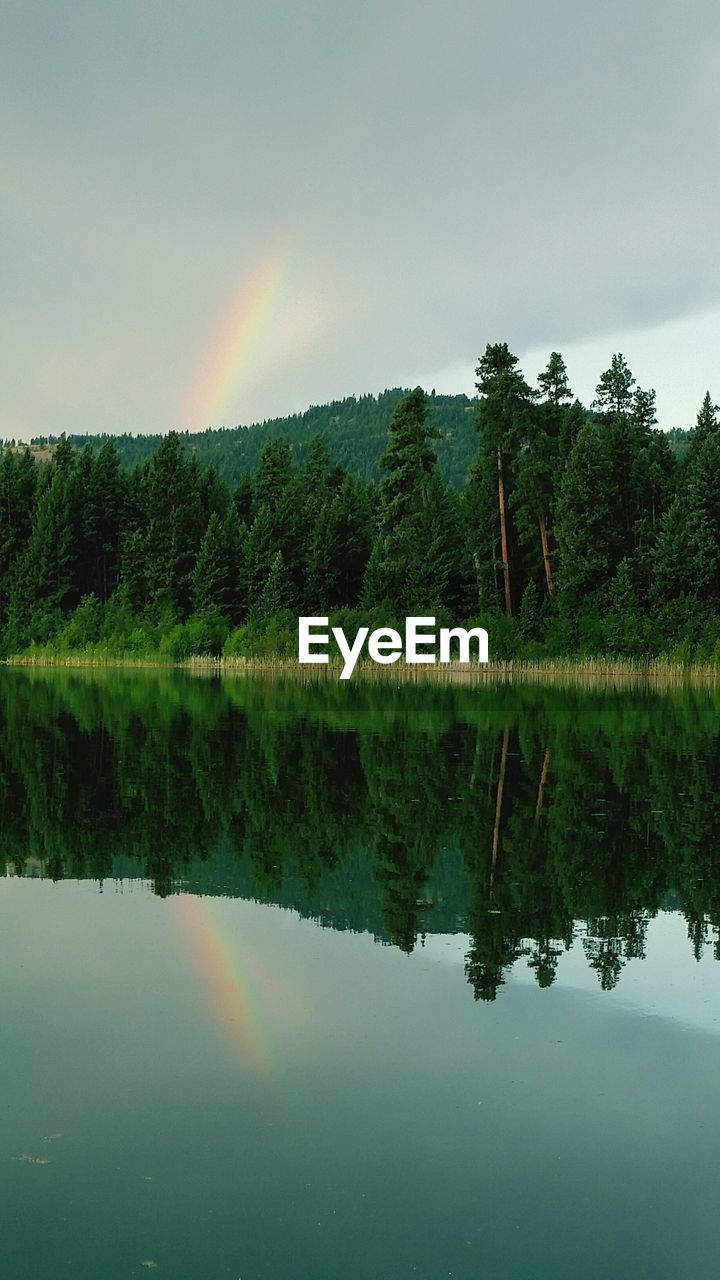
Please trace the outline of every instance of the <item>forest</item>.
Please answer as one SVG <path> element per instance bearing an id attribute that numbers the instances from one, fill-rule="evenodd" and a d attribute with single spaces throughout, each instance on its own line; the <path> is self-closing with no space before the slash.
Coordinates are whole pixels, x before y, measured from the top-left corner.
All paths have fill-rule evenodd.
<path id="1" fill-rule="evenodd" d="M 720 663 L 720 428 L 713 398 L 706 392 L 687 442 L 656 429 L 655 391 L 639 387 L 623 355 L 614 355 L 588 408 L 574 398 L 562 356 L 554 351 L 533 388 L 506 343 L 489 344 L 476 367 L 478 401 L 462 403 L 452 425 L 422 388 L 367 399 L 373 423 L 384 413 L 384 442 L 376 477 L 368 464 L 365 476 L 331 458 L 325 436 L 315 433 L 300 455 L 292 440 L 268 437 L 259 448 L 255 464 L 231 482 L 175 432 L 158 439 L 150 455 L 127 467 L 113 439 L 76 446 L 64 437 L 42 454 L 7 443 L 0 452 L 0 656 L 89 654 L 98 659 L 154 658 L 176 662 L 203 655 L 240 659 L 296 656 L 298 615 L 326 614 L 350 636 L 360 625 L 389 626 L 410 614 L 433 615 L 440 625 L 479 624 L 490 633 L 490 661 L 598 655 L 642 661 L 662 655 L 676 663 Z M 475 449 L 462 486 L 450 460 L 471 417 Z M 444 478 L 437 461 L 443 447 L 452 479 Z"/>
<path id="2" fill-rule="evenodd" d="M 212 466 L 233 489 L 245 474 L 254 472 L 265 444 L 282 439 L 289 445 L 295 464 L 301 468 L 306 462 L 311 443 L 317 437 L 325 442 L 332 465 L 339 465 L 365 484 L 381 478 L 380 459 L 385 447 L 390 416 L 407 389 L 393 388 L 376 395 L 353 396 L 309 408 L 305 412 L 249 425 L 178 433 L 185 451 L 194 455 L 201 467 Z M 438 469 L 443 479 L 460 492 L 477 449 L 476 403 L 464 395 L 441 395 L 429 391 L 428 402 L 439 435 L 437 441 Z M 95 450 L 112 438 L 124 471 L 150 459 L 163 436 L 126 434 L 112 437 L 105 435 L 68 435 L 69 442 L 79 450 L 89 443 Z M 40 455 L 49 452 L 58 442 L 57 437 L 39 437 L 30 442 Z M 677 447 L 683 448 L 683 433 L 678 434 Z"/>

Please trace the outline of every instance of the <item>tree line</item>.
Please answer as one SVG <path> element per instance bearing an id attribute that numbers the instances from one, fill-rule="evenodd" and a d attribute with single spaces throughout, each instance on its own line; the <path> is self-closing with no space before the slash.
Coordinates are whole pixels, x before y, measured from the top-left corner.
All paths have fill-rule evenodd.
<path id="1" fill-rule="evenodd" d="M 76 449 L 64 438 L 42 464 L 29 451 L 6 447 L 0 453 L 0 643 L 6 655 L 41 646 L 70 652 L 92 646 L 116 656 L 155 653 L 177 660 L 200 653 L 252 656 L 295 654 L 297 614 L 331 613 L 348 633 L 363 620 L 386 626 L 412 612 L 486 626 L 493 658 L 597 653 L 638 658 L 664 653 L 678 660 L 720 661 L 720 438 L 716 406 L 706 393 L 683 458 L 656 425 L 655 392 L 638 387 L 623 355 L 614 355 L 589 410 L 573 397 L 562 355 L 554 351 L 535 388 L 526 381 L 506 343 L 488 345 L 477 366 L 476 454 L 461 492 L 442 478 L 438 468 L 439 429 L 427 394 L 420 387 L 398 398 L 390 414 L 379 480 L 364 481 L 330 460 L 324 439 L 316 435 L 300 465 L 287 440 L 266 440 L 255 467 L 231 487 L 213 466 L 202 466 L 174 432 L 161 439 L 150 457 L 125 472 L 113 440 Z"/>
<path id="2" fill-rule="evenodd" d="M 312 405 L 306 411 L 249 425 L 178 432 L 185 451 L 194 454 L 202 467 L 212 466 L 233 489 L 245 474 L 255 470 L 265 444 L 282 439 L 290 446 L 295 464 L 303 467 L 313 438 L 323 438 L 333 465 L 343 466 L 350 474 L 366 483 L 380 479 L 379 460 L 384 450 L 390 416 L 408 388 L 392 388 L 375 395 L 350 396 L 321 405 Z M 459 491 L 463 486 L 477 447 L 475 427 L 476 403 L 464 394 L 444 395 L 432 391 L 427 395 L 433 418 L 442 433 L 437 445 L 439 471 L 443 479 Z M 162 439 L 161 434 L 67 435 L 67 439 L 77 449 L 89 444 L 96 450 L 112 438 L 125 471 L 150 458 Z M 55 436 L 43 436 L 30 442 L 41 456 L 59 442 Z M 683 432 L 678 433 L 678 447 L 682 447 Z"/>

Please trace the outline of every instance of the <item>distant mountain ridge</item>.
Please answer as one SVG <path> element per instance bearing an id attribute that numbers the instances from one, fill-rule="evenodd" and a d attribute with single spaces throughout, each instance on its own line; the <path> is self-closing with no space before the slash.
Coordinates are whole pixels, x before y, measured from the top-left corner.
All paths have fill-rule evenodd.
<path id="1" fill-rule="evenodd" d="M 201 466 L 213 466 L 232 488 L 242 476 L 255 470 L 263 447 L 269 441 L 283 439 L 290 445 L 296 464 L 303 465 L 311 439 L 318 435 L 325 441 L 332 465 L 343 466 L 354 476 L 365 482 L 380 478 L 379 460 L 386 446 L 388 427 L 392 412 L 407 390 L 394 387 L 375 395 L 351 396 L 319 406 L 312 406 L 302 413 L 275 418 L 251 425 L 178 433 L 183 444 L 195 454 Z M 462 489 L 469 466 L 477 454 L 476 402 L 465 395 L 432 395 L 427 396 L 431 406 L 431 421 L 441 434 L 434 444 L 443 478 L 456 489 Z M 67 435 L 71 444 L 80 448 L 87 444 L 99 449 L 106 440 L 113 439 L 123 468 L 129 469 L 149 458 L 157 447 L 163 435 L 104 434 Z M 32 442 L 33 451 L 45 452 L 59 441 L 57 436 L 36 437 Z"/>
<path id="2" fill-rule="evenodd" d="M 195 454 L 201 466 L 213 466 L 233 489 L 243 475 L 254 472 L 265 443 L 284 438 L 290 446 L 297 465 L 304 464 L 311 440 L 318 435 L 325 441 L 332 466 L 343 466 L 351 474 L 366 483 L 380 478 L 380 458 L 386 446 L 389 417 L 407 389 L 392 388 L 375 395 L 350 396 L 321 405 L 309 407 L 306 411 L 245 426 L 210 428 L 196 432 L 178 432 L 183 445 Z M 463 394 L 442 395 L 429 392 L 432 424 L 440 434 L 434 445 L 442 478 L 459 492 L 463 488 L 468 470 L 478 451 L 477 416 L 478 401 Z M 108 439 L 114 440 L 123 469 L 129 470 L 150 458 L 162 438 L 162 434 L 72 434 L 66 437 L 78 449 L 88 444 L 98 450 Z M 38 461 L 48 461 L 60 437 L 35 437 L 30 444 Z M 674 453 L 681 455 L 687 450 L 689 432 L 677 427 L 667 433 Z"/>

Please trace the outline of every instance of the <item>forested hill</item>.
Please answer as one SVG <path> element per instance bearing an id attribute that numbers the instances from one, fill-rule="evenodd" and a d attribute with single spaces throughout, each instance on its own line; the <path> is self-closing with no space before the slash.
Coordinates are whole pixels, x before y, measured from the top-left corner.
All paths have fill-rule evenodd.
<path id="1" fill-rule="evenodd" d="M 720 663 L 720 418 L 708 391 L 681 459 L 680 439 L 656 429 L 655 391 L 641 388 L 620 352 L 600 378 L 590 410 L 574 398 L 562 355 L 554 351 L 533 389 L 506 343 L 488 344 L 477 368 L 479 399 L 427 396 L 421 388 L 346 401 L 253 429 L 121 440 L 68 440 L 0 449 L 0 656 L 72 653 L 180 661 L 198 654 L 250 659 L 294 656 L 297 650 L 297 617 L 334 613 L 338 627 L 381 626 L 414 615 L 480 621 L 492 636 L 493 658 L 593 654 Z"/>
<path id="2" fill-rule="evenodd" d="M 313 406 L 301 414 L 268 420 L 260 424 L 180 434 L 182 442 L 195 453 L 201 467 L 212 465 L 233 489 L 242 476 L 256 470 L 263 447 L 270 441 L 282 439 L 289 443 L 296 466 L 304 465 L 312 438 L 319 435 L 325 442 L 331 464 L 344 466 L 353 477 L 366 482 L 380 478 L 379 460 L 386 446 L 389 422 L 393 411 L 406 391 L 396 387 L 377 395 L 353 396 L 321 406 Z M 447 396 L 431 394 L 427 398 L 430 411 L 429 425 L 441 433 L 434 445 L 442 478 L 458 491 L 463 488 L 469 466 L 477 452 L 477 402 L 464 395 Z M 88 444 L 99 449 L 106 440 L 113 439 L 123 468 L 129 469 L 153 456 L 162 436 L 157 435 L 86 436 L 74 435 L 67 437 L 76 448 Z M 42 447 L 57 442 L 51 437 L 33 440 L 33 445 Z"/>

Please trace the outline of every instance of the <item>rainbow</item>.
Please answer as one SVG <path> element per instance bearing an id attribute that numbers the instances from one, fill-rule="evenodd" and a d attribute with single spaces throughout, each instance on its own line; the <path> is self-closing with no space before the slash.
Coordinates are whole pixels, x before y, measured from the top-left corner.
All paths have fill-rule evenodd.
<path id="1" fill-rule="evenodd" d="M 225 310 L 209 344 L 185 400 L 184 419 L 191 431 L 221 425 L 250 369 L 252 359 L 259 349 L 277 311 L 278 304 L 283 294 L 288 272 L 288 248 L 283 242 L 269 248 L 244 279 Z"/>
<path id="2" fill-rule="evenodd" d="M 240 1058 L 244 1067 L 258 1074 L 266 1074 L 270 1064 L 270 1051 L 258 1011 L 254 1005 L 248 980 L 242 965 L 236 937 L 221 925 L 214 913 L 211 900 L 189 894 L 181 894 L 171 902 L 177 914 L 182 932 L 194 957 L 198 976 L 206 990 L 213 1016 L 223 1029 L 232 1049 Z"/>

